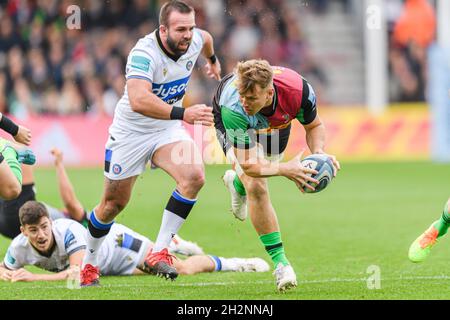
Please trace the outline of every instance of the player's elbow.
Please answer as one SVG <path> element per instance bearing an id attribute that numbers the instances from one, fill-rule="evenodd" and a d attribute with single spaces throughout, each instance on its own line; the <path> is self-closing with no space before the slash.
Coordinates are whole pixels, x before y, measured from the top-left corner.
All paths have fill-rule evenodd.
<path id="1" fill-rule="evenodd" d="M 143 102 L 144 98 L 143 96 L 138 94 L 133 94 L 135 95 L 129 95 L 130 106 L 133 112 L 142 113 L 144 110 L 144 104 Z"/>

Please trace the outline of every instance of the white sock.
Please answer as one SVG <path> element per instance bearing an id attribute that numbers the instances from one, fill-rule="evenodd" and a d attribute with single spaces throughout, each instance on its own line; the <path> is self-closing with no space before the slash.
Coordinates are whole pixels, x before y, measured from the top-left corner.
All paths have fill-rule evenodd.
<path id="1" fill-rule="evenodd" d="M 162 221 L 158 236 L 153 248 L 152 252 L 158 252 L 169 246 L 173 236 L 178 233 L 179 230 L 185 221 L 186 220 L 177 215 L 167 210 L 164 210 Z"/>
<path id="2" fill-rule="evenodd" d="M 86 239 L 87 245 L 82 267 L 83 267 L 83 269 L 86 264 L 90 264 L 94 266 L 98 266 L 98 261 L 97 256 L 98 250 L 106 237 L 106 235 L 100 238 L 96 238 L 92 236 L 88 230 Z"/>
<path id="3" fill-rule="evenodd" d="M 231 258 L 217 257 L 220 259 L 221 265 L 221 271 L 238 271 L 238 266 L 235 260 L 238 258 Z"/>
<path id="4" fill-rule="evenodd" d="M 86 238 L 86 252 L 84 257 L 82 265 L 83 269 L 86 264 L 90 264 L 94 266 L 98 266 L 98 262 L 97 255 L 100 247 L 109 232 L 111 227 L 114 222 L 106 223 L 99 220 L 96 216 L 94 209 L 90 215 L 89 224 L 92 224 L 96 230 L 101 230 L 100 232 L 107 230 L 106 234 L 100 237 L 95 237 L 91 234 L 90 225 L 88 228 Z M 95 228 L 99 226 L 101 228 Z"/>

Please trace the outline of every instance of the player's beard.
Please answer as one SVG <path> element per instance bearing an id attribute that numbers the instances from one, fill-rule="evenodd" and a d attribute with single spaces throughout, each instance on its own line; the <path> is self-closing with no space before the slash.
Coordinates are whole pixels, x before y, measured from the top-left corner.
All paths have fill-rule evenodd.
<path id="1" fill-rule="evenodd" d="M 168 35 L 167 40 L 167 44 L 170 50 L 177 56 L 181 56 L 185 54 L 188 50 L 190 46 L 191 42 L 191 40 L 188 40 L 187 43 L 188 44 L 186 48 L 187 49 L 182 50 L 178 48 L 178 44 L 183 41 L 180 40 L 178 43 L 176 42 Z"/>

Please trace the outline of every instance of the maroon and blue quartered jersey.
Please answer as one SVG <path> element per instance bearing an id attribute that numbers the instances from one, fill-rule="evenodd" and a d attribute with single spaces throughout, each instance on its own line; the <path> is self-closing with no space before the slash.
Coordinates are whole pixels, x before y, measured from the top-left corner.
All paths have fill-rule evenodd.
<path id="1" fill-rule="evenodd" d="M 218 88 L 213 103 L 213 111 L 215 118 L 216 128 L 222 131 L 226 130 L 228 138 L 232 139 L 233 145 L 243 145 L 246 147 L 253 144 L 248 134 L 249 129 L 260 131 L 275 129 L 280 129 L 288 127 L 294 118 L 304 125 L 311 123 L 315 118 L 317 114 L 315 93 L 310 84 L 299 74 L 289 68 L 274 66 L 273 69 L 274 74 L 273 81 L 275 91 L 272 106 L 272 111 L 268 113 L 265 107 L 265 115 L 260 112 L 252 116 L 247 114 L 242 105 L 236 84 L 237 76 L 234 74 L 230 74 L 223 79 Z"/>

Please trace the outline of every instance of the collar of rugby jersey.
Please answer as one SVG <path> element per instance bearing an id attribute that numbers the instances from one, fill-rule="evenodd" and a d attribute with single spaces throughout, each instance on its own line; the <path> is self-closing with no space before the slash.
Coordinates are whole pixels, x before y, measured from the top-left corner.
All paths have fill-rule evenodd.
<path id="1" fill-rule="evenodd" d="M 178 61 L 178 59 L 183 55 L 176 55 L 169 52 L 164 46 L 160 37 L 159 30 L 160 29 L 156 29 L 156 38 L 159 46 L 164 53 L 171 59 L 176 62 Z"/>

